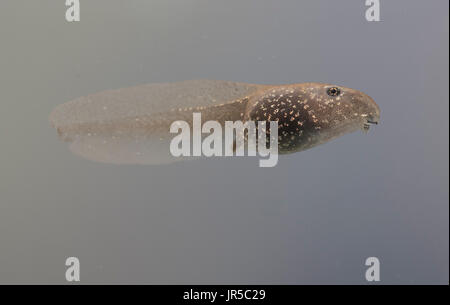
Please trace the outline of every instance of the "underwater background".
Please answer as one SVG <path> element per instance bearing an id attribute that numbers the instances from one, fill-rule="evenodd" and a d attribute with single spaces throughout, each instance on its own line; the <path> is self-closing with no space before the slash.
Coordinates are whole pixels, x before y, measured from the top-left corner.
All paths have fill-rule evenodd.
<path id="1" fill-rule="evenodd" d="M 265 1 L 219 1 L 113 0 L 81 1 L 81 22 L 67 23 L 64 1 L 28 1 L 8 0 L 0 4 L 0 283 L 65 283 L 66 257 L 77 256 L 81 264 L 81 283 L 210 284 L 365 284 L 366 257 L 375 256 L 381 261 L 381 284 L 448 284 L 449 276 L 449 86 L 448 1 L 381 1 L 381 22 L 366 22 L 364 1 Z M 380 124 L 371 128 L 368 134 L 354 133 L 304 152 L 282 156 L 275 168 L 258 168 L 258 157 L 220 158 L 176 163 L 160 166 L 118 165 L 91 162 L 72 154 L 47 121 L 53 107 L 72 99 L 99 91 L 156 82 L 171 82 L 201 78 L 256 83 L 277 84 L 316 81 L 336 84 L 360 90 L 371 96 L 381 108 Z"/>

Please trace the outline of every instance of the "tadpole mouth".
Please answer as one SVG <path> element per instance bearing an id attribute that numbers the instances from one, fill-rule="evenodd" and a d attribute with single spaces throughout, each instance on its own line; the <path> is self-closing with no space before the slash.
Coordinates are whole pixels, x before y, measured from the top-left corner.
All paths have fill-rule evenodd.
<path id="1" fill-rule="evenodd" d="M 370 131 L 369 130 L 371 125 L 377 125 L 378 123 L 378 121 L 371 120 L 367 120 L 365 124 L 364 122 L 363 129 L 366 132 Z"/>

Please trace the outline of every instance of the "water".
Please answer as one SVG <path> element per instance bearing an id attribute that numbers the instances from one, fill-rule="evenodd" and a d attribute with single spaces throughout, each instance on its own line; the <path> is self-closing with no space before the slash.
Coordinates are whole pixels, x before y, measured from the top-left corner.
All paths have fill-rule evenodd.
<path id="1" fill-rule="evenodd" d="M 81 261 L 81 283 L 220 284 L 258 284 L 365 283 L 365 258 L 376 255 L 381 261 L 381 283 L 448 283 L 448 199 L 448 1 L 408 1 L 382 2 L 381 23 L 369 23 L 364 20 L 364 2 L 323 0 L 306 3 L 295 1 L 222 2 L 198 1 L 93 1 L 81 3 L 81 22 L 66 23 L 64 1 L 9 1 L 1 2 L 0 32 L 2 51 L 0 57 L 1 142 L 0 167 L 0 283 L 65 283 L 65 258 L 76 255 Z M 198 78 L 218 79 L 252 83 L 287 83 L 316 81 L 356 88 L 372 96 L 381 107 L 381 122 L 367 134 L 354 133 L 301 153 L 282 156 L 275 168 L 259 168 L 257 159 L 249 158 L 202 160 L 159 166 L 120 165 L 96 163 L 72 155 L 48 122 L 49 113 L 57 105 L 77 97 L 104 90 L 158 82 L 172 82 Z"/>

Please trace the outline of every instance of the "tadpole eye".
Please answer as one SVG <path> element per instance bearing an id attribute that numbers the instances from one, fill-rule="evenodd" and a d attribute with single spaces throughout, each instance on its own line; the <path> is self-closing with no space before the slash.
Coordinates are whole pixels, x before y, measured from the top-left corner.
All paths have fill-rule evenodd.
<path id="1" fill-rule="evenodd" d="M 339 88 L 335 87 L 331 87 L 327 89 L 327 94 L 330 96 L 338 96 L 341 92 Z"/>

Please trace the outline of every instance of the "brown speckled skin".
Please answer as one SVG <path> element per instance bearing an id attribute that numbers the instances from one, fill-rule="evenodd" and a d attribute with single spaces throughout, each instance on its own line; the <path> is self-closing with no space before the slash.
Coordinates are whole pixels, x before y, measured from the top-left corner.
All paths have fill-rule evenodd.
<path id="1" fill-rule="evenodd" d="M 323 143 L 350 132 L 360 129 L 368 130 L 368 122 L 377 123 L 379 119 L 379 108 L 369 96 L 359 91 L 334 85 L 317 83 L 302 83 L 298 84 L 277 86 L 259 91 L 250 97 L 246 109 L 244 120 L 267 121 L 278 121 L 279 153 L 291 153 L 307 149 Z M 326 92 L 330 88 L 339 88 L 340 94 L 332 97 Z"/>
<path id="2" fill-rule="evenodd" d="M 167 109 L 161 112 L 155 111 L 144 112 L 138 110 L 148 104 L 141 104 L 139 108 L 131 101 L 148 99 L 152 104 L 152 85 L 99 93 L 64 104 L 55 109 L 50 119 L 62 139 L 69 141 L 86 135 L 101 136 L 107 139 L 121 136 L 138 137 L 156 135 L 161 138 L 172 138 L 173 134 L 169 134 L 169 127 L 175 120 L 183 120 L 191 124 L 193 112 L 202 113 L 202 122 L 210 120 L 218 121 L 223 125 L 225 121 L 278 121 L 279 130 L 278 135 L 279 153 L 284 154 L 304 150 L 329 141 L 342 135 L 359 129 L 367 130 L 369 122 L 378 123 L 380 112 L 378 106 L 369 96 L 357 90 L 334 85 L 318 83 L 305 83 L 285 85 L 260 85 L 237 83 L 236 88 L 243 88 L 244 95 L 236 94 L 234 99 L 225 102 L 209 103 L 205 100 L 201 106 L 190 104 L 186 108 L 181 98 L 179 107 Z M 171 93 L 178 88 L 182 93 L 193 85 L 203 84 L 205 81 L 189 81 L 161 91 Z M 218 84 L 225 95 L 231 90 L 235 91 L 233 83 L 217 81 L 206 81 Z M 119 109 L 113 113 L 110 101 L 122 98 Z M 329 96 L 328 88 L 338 88 L 340 93 L 334 96 Z"/>

